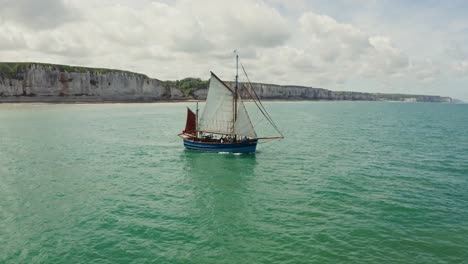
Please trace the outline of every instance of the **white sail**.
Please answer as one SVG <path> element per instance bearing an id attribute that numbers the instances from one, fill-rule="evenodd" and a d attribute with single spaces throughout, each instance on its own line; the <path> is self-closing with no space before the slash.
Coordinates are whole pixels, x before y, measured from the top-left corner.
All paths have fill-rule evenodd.
<path id="1" fill-rule="evenodd" d="M 240 96 L 238 96 L 238 107 L 237 118 L 234 127 L 234 134 L 251 138 L 257 138 L 257 135 L 255 131 L 244 104 Z"/>
<path id="2" fill-rule="evenodd" d="M 233 121 L 234 103 L 232 91 L 228 88 L 212 73 L 209 85 L 207 98 L 205 107 L 199 121 L 198 128 L 199 131 L 227 134 L 233 134 Z"/>

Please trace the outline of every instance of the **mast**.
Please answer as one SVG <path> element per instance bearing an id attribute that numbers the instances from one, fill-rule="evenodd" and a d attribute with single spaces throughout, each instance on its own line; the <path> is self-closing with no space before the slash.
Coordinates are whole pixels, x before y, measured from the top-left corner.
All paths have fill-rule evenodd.
<path id="1" fill-rule="evenodd" d="M 198 137 L 198 123 L 199 113 L 198 100 L 196 103 L 196 116 L 195 131 L 196 137 Z"/>
<path id="2" fill-rule="evenodd" d="M 233 132 L 234 130 L 234 125 L 237 119 L 237 111 L 238 93 L 238 57 L 237 50 L 235 50 L 236 56 L 236 72 L 235 83 L 234 100 L 234 111 L 233 128 Z"/>

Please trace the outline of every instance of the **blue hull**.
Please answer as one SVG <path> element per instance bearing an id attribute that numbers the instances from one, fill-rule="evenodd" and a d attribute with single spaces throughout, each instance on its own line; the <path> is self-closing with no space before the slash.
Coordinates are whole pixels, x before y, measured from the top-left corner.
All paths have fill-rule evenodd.
<path id="1" fill-rule="evenodd" d="M 201 142 L 188 140 L 184 139 L 184 146 L 188 149 L 203 151 L 216 152 L 239 153 L 255 153 L 257 144 L 257 140 L 253 140 L 249 141 L 233 143 L 219 143 Z"/>

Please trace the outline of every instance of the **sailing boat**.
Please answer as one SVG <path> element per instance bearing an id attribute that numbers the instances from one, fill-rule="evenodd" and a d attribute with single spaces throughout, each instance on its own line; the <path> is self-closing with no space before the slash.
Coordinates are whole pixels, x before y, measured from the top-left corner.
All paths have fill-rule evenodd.
<path id="1" fill-rule="evenodd" d="M 240 153 L 255 153 L 259 140 L 278 139 L 284 138 L 271 118 L 261 103 L 259 98 L 249 81 L 251 91 L 246 88 L 244 93 L 250 97 L 265 117 L 281 136 L 271 137 L 258 137 L 239 92 L 238 69 L 239 62 L 238 55 L 236 55 L 236 80 L 234 89 L 231 88 L 212 72 L 207 95 L 206 104 L 200 117 L 198 117 L 198 102 L 196 113 L 187 107 L 187 117 L 185 130 L 179 135 L 183 140 L 184 146 L 188 149 L 215 152 Z M 242 67 L 247 78 L 248 78 L 244 68 Z"/>

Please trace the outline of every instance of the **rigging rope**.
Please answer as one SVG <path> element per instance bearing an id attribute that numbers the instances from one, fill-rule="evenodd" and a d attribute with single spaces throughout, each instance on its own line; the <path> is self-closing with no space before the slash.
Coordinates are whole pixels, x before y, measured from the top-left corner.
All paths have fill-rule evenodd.
<path id="1" fill-rule="evenodd" d="M 248 76 L 243 65 L 241 64 L 244 74 L 245 74 L 251 88 L 251 89 L 255 95 L 255 96 L 257 100 L 264 112 L 265 117 L 269 120 L 272 125 L 277 131 L 280 135 L 282 135 L 275 123 L 266 110 L 266 109 L 261 102 L 259 97 L 252 85 Z M 255 102 L 255 98 L 249 93 L 249 94 Z"/>
<path id="2" fill-rule="evenodd" d="M 242 63 L 240 63 L 244 73 L 246 77 L 251 89 L 255 95 L 255 99 L 252 95 L 249 90 L 250 89 L 245 89 L 254 102 L 260 110 L 261 112 L 270 123 L 277 132 L 283 137 L 284 137 L 282 133 L 280 131 L 276 124 L 272 119 L 268 113 L 266 109 L 261 102 L 259 97 L 252 85 L 248 76 Z M 258 104 L 257 102 L 258 100 Z"/>

